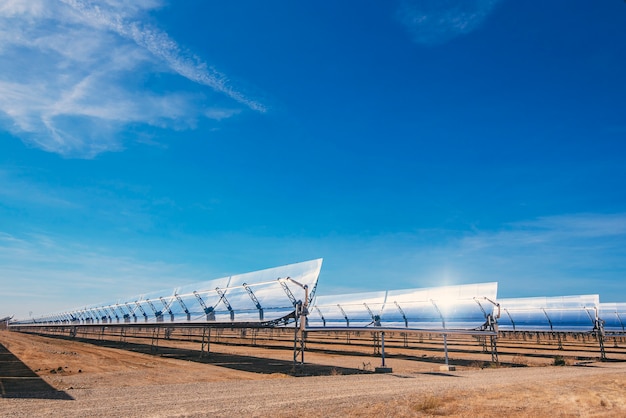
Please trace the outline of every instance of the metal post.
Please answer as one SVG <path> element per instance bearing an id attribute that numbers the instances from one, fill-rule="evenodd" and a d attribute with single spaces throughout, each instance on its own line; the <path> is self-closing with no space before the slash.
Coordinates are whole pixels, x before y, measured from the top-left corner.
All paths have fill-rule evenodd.
<path id="1" fill-rule="evenodd" d="M 372 332 L 373 342 L 374 346 L 374 350 L 373 354 L 376 355 L 380 354 L 380 337 L 378 332 Z"/>
<path id="2" fill-rule="evenodd" d="M 381 355 L 382 363 L 380 367 L 375 367 L 375 373 L 390 373 L 392 372 L 392 368 L 386 366 L 385 359 L 384 342 L 385 332 L 381 330 L 380 337 L 380 345 L 381 343 L 380 351 Z"/>
<path id="3" fill-rule="evenodd" d="M 445 366 L 442 366 L 439 368 L 443 367 L 446 371 L 454 370 L 454 367 L 450 367 L 449 365 L 447 341 L 447 334 L 444 333 L 443 336 L 444 348 Z M 446 328 L 445 319 L 435 301 L 431 299 L 432 300 L 430 300 L 440 317 L 442 322 L 442 327 L 444 331 Z"/>
<path id="4" fill-rule="evenodd" d="M 210 352 L 211 327 L 203 327 L 202 337 L 201 344 L 201 349 L 200 358 L 204 357 L 205 353 L 205 346 L 206 348 L 206 355 L 208 356 Z"/>
<path id="5" fill-rule="evenodd" d="M 295 318 L 294 327 L 294 371 L 298 361 L 298 353 L 300 356 L 300 360 L 299 364 L 302 368 L 304 364 L 304 355 L 306 335 L 306 324 L 308 312 L 309 298 L 309 292 L 308 285 L 304 285 L 288 277 L 285 279 L 304 289 L 305 295 L 304 302 L 300 301 L 294 305 L 294 320 Z"/>
<path id="6" fill-rule="evenodd" d="M 385 350 L 384 341 L 385 333 L 384 330 L 381 334 L 381 351 L 382 363 L 382 367 L 385 367 Z"/>
<path id="7" fill-rule="evenodd" d="M 594 333 L 600 346 L 601 361 L 607 360 L 604 344 L 604 338 L 605 334 L 604 327 L 604 321 L 598 317 L 596 317 L 594 327 Z"/>
<path id="8" fill-rule="evenodd" d="M 157 353 L 158 351 L 159 337 L 160 331 L 160 327 L 155 327 L 157 328 L 153 328 L 152 332 L 151 347 L 151 353 Z"/>

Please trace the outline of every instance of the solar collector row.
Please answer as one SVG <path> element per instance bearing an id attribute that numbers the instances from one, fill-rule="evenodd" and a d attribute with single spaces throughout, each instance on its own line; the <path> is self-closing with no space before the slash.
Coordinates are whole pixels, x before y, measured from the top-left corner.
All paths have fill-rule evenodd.
<path id="1" fill-rule="evenodd" d="M 497 299 L 498 286 L 496 282 L 416 289 L 395 290 L 338 295 L 314 295 L 322 264 L 322 259 L 304 262 L 212 280 L 107 303 L 97 304 L 37 318 L 12 322 L 10 326 L 122 324 L 134 323 L 155 324 L 164 323 L 253 327 L 285 325 L 296 317 L 297 306 L 305 301 L 308 287 L 310 302 L 306 326 L 311 330 L 326 329 L 361 328 L 468 331 L 487 330 L 486 325 L 490 318 L 497 319 L 499 331 L 595 332 L 601 323 L 606 331 L 623 333 L 626 316 L 626 303 L 600 303 L 597 295 Z"/>

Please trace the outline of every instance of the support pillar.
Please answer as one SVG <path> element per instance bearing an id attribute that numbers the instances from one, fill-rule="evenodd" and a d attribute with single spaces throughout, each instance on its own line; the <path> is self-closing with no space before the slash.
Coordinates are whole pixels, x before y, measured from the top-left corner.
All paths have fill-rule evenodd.
<path id="1" fill-rule="evenodd" d="M 201 347 L 200 358 L 203 358 L 205 355 L 205 348 L 206 350 L 206 356 L 208 356 L 210 352 L 210 344 L 211 332 L 211 328 L 204 327 L 203 329 L 201 343 Z"/>
<path id="2" fill-rule="evenodd" d="M 380 333 L 380 344 L 381 342 L 380 351 L 382 363 L 380 367 L 376 367 L 375 369 L 375 373 L 389 373 L 393 372 L 391 367 L 387 367 L 385 363 L 385 347 L 384 343 L 385 333 L 384 331 Z"/>
<path id="3" fill-rule="evenodd" d="M 294 369 L 298 366 L 302 367 L 304 364 L 304 357 L 305 345 L 306 333 L 305 329 L 306 321 L 306 315 L 298 315 L 303 306 L 298 305 L 296 311 L 296 319 L 294 325 L 294 349 L 293 353 Z"/>
<path id="4" fill-rule="evenodd" d="M 155 353 L 158 352 L 158 345 L 159 341 L 160 327 L 156 327 L 152 329 L 151 348 L 151 353 Z"/>

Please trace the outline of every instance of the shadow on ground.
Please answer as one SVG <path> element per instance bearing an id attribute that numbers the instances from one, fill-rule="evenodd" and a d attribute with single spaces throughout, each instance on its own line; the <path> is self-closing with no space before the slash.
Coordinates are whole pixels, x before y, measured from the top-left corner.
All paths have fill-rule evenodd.
<path id="1" fill-rule="evenodd" d="M 263 374 L 274 374 L 278 373 L 300 377 L 301 376 L 348 375 L 374 373 L 364 369 L 340 367 L 309 363 L 294 366 L 294 362 L 290 361 L 245 355 L 206 352 L 202 353 L 198 350 L 163 346 L 156 347 L 150 344 L 93 339 L 52 335 L 47 335 L 47 337 L 71 340 L 109 348 L 119 349 L 166 358 L 176 359 L 213 365 L 241 371 Z"/>
<path id="2" fill-rule="evenodd" d="M 42 379 L 32 370 L 7 349 L 4 345 L 0 344 L 0 398 L 25 398 L 48 399 L 73 400 L 73 398 L 65 392 L 57 390 Z"/>

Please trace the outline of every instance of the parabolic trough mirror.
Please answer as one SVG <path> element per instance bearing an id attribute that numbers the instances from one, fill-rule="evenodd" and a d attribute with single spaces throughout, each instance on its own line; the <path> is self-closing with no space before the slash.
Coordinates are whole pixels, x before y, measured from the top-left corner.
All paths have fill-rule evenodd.
<path id="1" fill-rule="evenodd" d="M 483 326 L 494 309 L 497 292 L 497 282 L 429 288 L 385 291 L 326 296 L 318 295 L 309 311 L 308 327 L 337 328 L 376 327 L 395 329 L 430 330 L 434 331 L 453 330 L 474 330 Z"/>
<path id="2" fill-rule="evenodd" d="M 501 316 L 498 322 L 500 331 L 542 331 L 575 332 L 589 332 L 594 330 L 598 317 L 599 295 L 578 295 L 574 296 L 540 297 L 498 299 L 501 309 Z"/>
<path id="3" fill-rule="evenodd" d="M 206 281 L 118 300 L 113 302 L 100 303 L 21 321 L 14 321 L 10 325 L 51 325 L 128 324 L 132 323 L 151 324 L 167 323 L 186 324 L 225 324 L 250 327 L 259 326 L 287 320 L 294 315 L 295 308 L 305 300 L 305 295 L 311 298 L 315 291 L 323 259 L 309 261 Z"/>
<path id="4" fill-rule="evenodd" d="M 599 316 L 604 322 L 604 328 L 606 332 L 623 333 L 626 331 L 625 327 L 626 323 L 626 303 L 599 303 Z"/>
<path id="5" fill-rule="evenodd" d="M 497 361 L 496 341 L 500 332 L 587 333 L 596 337 L 600 345 L 602 358 L 605 358 L 603 340 L 605 330 L 613 335 L 623 335 L 625 331 L 626 303 L 599 303 L 599 295 L 515 298 L 497 299 L 498 283 L 492 282 L 438 287 L 380 291 L 335 295 L 316 292 L 323 259 L 308 261 L 195 283 L 108 302 L 88 305 L 53 314 L 9 322 L 9 326 L 16 330 L 31 328 L 68 330 L 75 336 L 77 329 L 140 327 L 154 330 L 181 327 L 202 328 L 202 350 L 210 340 L 210 328 L 257 328 L 290 327 L 294 330 L 294 363 L 298 355 L 302 364 L 308 332 L 334 332 L 371 331 L 376 341 L 380 340 L 384 365 L 384 331 L 400 331 L 442 334 L 447 365 L 447 336 L 454 334 L 478 336 L 484 342 L 488 336 L 493 361 Z"/>

